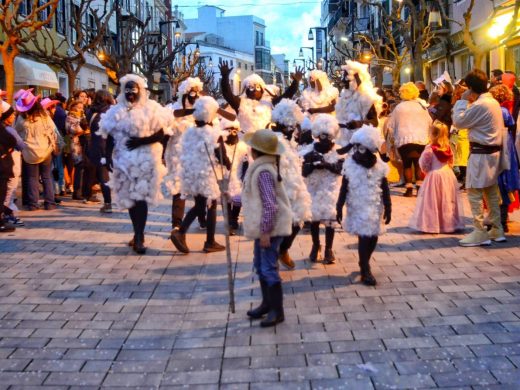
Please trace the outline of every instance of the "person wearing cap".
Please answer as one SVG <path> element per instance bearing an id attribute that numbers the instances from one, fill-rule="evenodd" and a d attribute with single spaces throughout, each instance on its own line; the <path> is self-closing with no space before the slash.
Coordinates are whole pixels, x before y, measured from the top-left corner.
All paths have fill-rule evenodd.
<path id="1" fill-rule="evenodd" d="M 334 116 L 327 114 L 318 114 L 312 124 L 312 131 L 315 139 L 314 143 L 301 153 L 303 157 L 302 173 L 312 200 L 311 210 L 312 214 L 312 220 L 310 226 L 312 241 L 312 247 L 309 256 L 309 260 L 314 263 L 322 259 L 320 239 L 320 224 L 325 224 L 325 249 L 323 259 L 324 264 L 334 264 L 335 256 L 332 249 L 335 234 L 336 214 L 335 206 L 341 184 L 341 169 L 344 159 L 338 154 L 335 141 L 339 131 L 338 122 Z"/>
<path id="2" fill-rule="evenodd" d="M 185 131 L 189 128 L 194 126 L 195 121 L 192 114 L 192 110 L 195 103 L 200 96 L 203 90 L 203 84 L 198 77 L 189 77 L 180 84 L 178 92 L 179 99 L 174 103 L 167 106 L 175 117 L 173 128 L 173 135 L 168 139 L 164 154 L 164 158 L 167 169 L 167 174 L 164 179 L 165 186 L 172 196 L 172 203 L 171 218 L 172 228 L 180 227 L 184 216 L 185 206 L 185 199 L 181 196 L 180 189 L 180 165 L 179 160 L 182 152 L 180 139 Z M 206 227 L 205 217 L 199 216 L 199 223 L 202 229 Z"/>
<path id="3" fill-rule="evenodd" d="M 277 265 L 279 254 L 279 248 L 284 238 L 291 234 L 292 218 L 292 212 L 291 207 L 280 172 L 280 158 L 284 152 L 284 148 L 275 133 L 267 129 L 263 129 L 248 133 L 244 137 L 244 142 L 250 146 L 253 160 L 247 171 L 242 192 L 244 234 L 247 238 L 254 239 L 254 249 L 253 262 L 260 283 L 262 298 L 261 304 L 257 307 L 248 311 L 246 315 L 256 320 L 268 315 L 261 323 L 261 327 L 270 327 L 284 321 L 282 281 L 280 277 Z"/>
<path id="4" fill-rule="evenodd" d="M 238 134 L 240 130 L 240 123 L 236 119 L 232 121 L 224 117 L 219 117 L 220 128 L 225 135 L 223 145 L 230 164 L 224 164 L 226 174 L 229 179 L 228 200 L 228 216 L 229 224 L 228 228 L 231 236 L 236 235 L 239 228 L 239 217 L 241 209 L 240 195 L 242 191 L 242 184 L 249 165 L 248 147 L 244 142 L 240 140 Z"/>
<path id="5" fill-rule="evenodd" d="M 112 155 L 113 166 L 109 182 L 114 202 L 118 207 L 128 209 L 134 233 L 133 237 L 129 244 L 135 253 L 143 255 L 146 251 L 144 235 L 148 213 L 148 204 L 156 204 L 162 199 L 161 188 L 161 183 L 167 171 L 162 162 L 163 147 L 161 143 L 166 135 L 170 135 L 173 118 L 169 109 L 163 107 L 156 101 L 149 99 L 146 81 L 140 76 L 133 74 L 127 74 L 120 79 L 121 88 L 116 104 L 110 107 L 100 118 L 98 134 L 104 138 L 112 137 L 114 141 L 114 149 Z"/>
<path id="6" fill-rule="evenodd" d="M 303 90 L 302 94 L 299 101 L 302 108 L 308 117 L 313 121 L 319 113 L 331 114 L 334 113 L 335 109 L 336 101 L 339 95 L 338 89 L 331 85 L 327 75 L 323 70 L 312 70 L 309 74 L 309 86 Z"/>
<path id="7" fill-rule="evenodd" d="M 502 171 L 509 169 L 509 163 L 507 149 L 507 140 L 502 111 L 499 104 L 488 91 L 488 80 L 486 75 L 482 70 L 474 69 L 465 76 L 465 82 L 469 89 L 462 94 L 461 99 L 455 105 L 453 111 L 453 124 L 458 128 L 467 128 L 470 145 L 470 153 L 468 161 L 466 176 L 466 187 L 471 210 L 473 215 L 473 222 L 474 230 L 458 243 L 462 246 L 471 246 L 490 245 L 492 240 L 496 242 L 506 242 L 500 216 L 500 198 L 498 186 L 498 177 Z M 484 200 L 489 211 L 488 219 L 492 226 L 489 232 L 484 224 L 483 204 Z"/>
<path id="8" fill-rule="evenodd" d="M 289 269 L 295 269 L 295 264 L 288 252 L 296 237 L 304 223 L 312 220 L 311 206 L 312 200 L 302 175 L 302 163 L 292 139 L 293 133 L 299 129 L 301 123 L 304 119 L 304 115 L 297 103 L 289 99 L 283 99 L 273 110 L 272 115 L 273 123 L 270 127 L 273 132 L 277 135 L 279 142 L 284 148 L 284 152 L 280 157 L 280 170 L 281 174 L 284 179 L 284 185 L 290 202 L 292 213 L 292 230 L 291 235 L 284 238 L 280 246 L 280 252 L 279 257 L 280 263 Z"/>
<path id="9" fill-rule="evenodd" d="M 273 92 L 268 89 L 264 81 L 259 75 L 254 73 L 245 78 L 242 82 L 243 88 L 243 93 L 239 96 L 235 96 L 232 92 L 230 84 L 230 75 L 233 68 L 229 66 L 228 61 L 224 61 L 218 66 L 221 73 L 221 90 L 224 98 L 237 114 L 238 119 L 241 127 L 241 133 L 243 134 L 265 128 L 271 121 L 271 114 L 272 108 L 278 104 L 284 98 L 292 98 L 298 90 L 299 83 L 303 76 L 302 68 L 297 68 L 295 72 L 291 74 L 292 83 L 281 96 L 275 96 Z M 270 95 L 271 99 L 265 97 L 266 94 Z"/>
<path id="10" fill-rule="evenodd" d="M 346 86 L 342 90 L 337 103 L 335 107 L 336 117 L 339 123 L 340 131 L 338 138 L 338 144 L 344 147 L 347 145 L 354 132 L 364 124 L 369 124 L 378 127 L 378 116 L 382 109 L 382 97 L 377 93 L 377 89 L 373 85 L 371 76 L 368 70 L 368 65 L 355 61 L 348 61 L 341 67 L 343 72 L 343 81 Z"/>
<path id="11" fill-rule="evenodd" d="M 437 94 L 439 98 L 438 103 L 433 107 L 428 110 L 433 121 L 438 120 L 443 123 L 450 128 L 452 124 L 452 97 L 454 89 L 452 84 L 447 80 L 443 79 L 436 86 L 434 90 Z"/>
<path id="12" fill-rule="evenodd" d="M 213 169 L 219 161 L 215 152 L 219 150 L 220 133 L 220 129 L 214 125 L 219 106 L 215 99 L 208 96 L 198 98 L 194 105 L 193 117 L 196 125 L 187 129 L 182 136 L 181 141 L 180 172 L 180 191 L 185 199 L 189 196 L 193 197 L 195 204 L 186 214 L 180 226 L 171 231 L 170 239 L 176 248 L 183 253 L 189 253 L 190 250 L 186 242 L 186 233 L 196 217 L 206 212 L 207 218 L 206 241 L 202 250 L 207 253 L 222 251 L 226 248 L 215 241 L 215 237 L 217 206 L 217 200 L 220 196 L 219 187 Z M 230 164 L 227 160 L 224 152 L 223 159 L 226 165 Z"/>
<path id="13" fill-rule="evenodd" d="M 386 178 L 389 169 L 386 163 L 381 160 L 378 151 L 383 142 L 380 132 L 377 128 L 366 124 L 354 133 L 348 146 L 349 154 L 343 165 L 341 189 L 337 201 L 337 219 L 348 233 L 358 236 L 358 245 L 359 265 L 361 273 L 361 282 L 366 285 L 372 286 L 376 285 L 376 279 L 372 274 L 369 262 L 372 254 L 376 247 L 379 235 L 383 233 L 382 218 L 385 224 L 389 224 L 391 219 L 391 202 L 389 186 Z M 346 218 L 343 222 L 343 207 L 346 203 L 347 209 Z"/>
<path id="14" fill-rule="evenodd" d="M 27 187 L 27 210 L 32 211 L 39 210 L 39 185 L 40 177 L 43 183 L 44 195 L 44 208 L 47 210 L 52 210 L 56 208 L 53 180 L 51 172 L 52 156 L 56 141 L 55 125 L 47 112 L 41 105 L 40 100 L 40 96 L 35 96 L 29 89 L 21 95 L 16 102 L 16 109 L 20 114 L 17 119 L 15 127 L 26 145 L 22 152 L 25 167 L 25 171 L 28 180 Z"/>
<path id="15" fill-rule="evenodd" d="M 21 177 L 22 161 L 21 152 L 26 146 L 19 134 L 13 126 L 16 118 L 16 114 L 13 108 L 5 102 L 1 102 L 2 109 L 1 111 L 0 124 L 4 125 L 6 130 L 16 139 L 16 145 L 11 154 L 13 162 L 13 177 L 9 178 L 7 185 L 7 190 L 4 205 L 4 218 L 8 222 L 17 226 L 23 226 L 24 224 L 22 220 L 15 216 L 14 212 L 19 210 L 16 204 L 16 191 Z"/>

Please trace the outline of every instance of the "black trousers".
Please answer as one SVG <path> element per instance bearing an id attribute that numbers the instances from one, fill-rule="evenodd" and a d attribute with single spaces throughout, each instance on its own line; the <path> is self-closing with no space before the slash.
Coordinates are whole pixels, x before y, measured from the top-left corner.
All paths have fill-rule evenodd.
<path id="1" fill-rule="evenodd" d="M 403 162 L 404 174 L 406 183 L 409 184 L 413 182 L 413 178 L 412 167 L 414 168 L 415 176 L 415 180 L 419 182 L 423 180 L 423 175 L 419 165 L 419 158 L 424 150 L 425 146 L 417 144 L 406 144 L 398 148 L 399 153 Z"/>
<path id="2" fill-rule="evenodd" d="M 286 253 L 291 247 L 297 235 L 301 229 L 301 228 L 297 223 L 296 225 L 292 225 L 292 231 L 290 236 L 288 236 L 284 237 L 281 244 L 280 245 L 280 251 L 279 249 L 280 254 Z M 319 234 L 319 229 L 318 231 L 318 236 Z"/>
<path id="3" fill-rule="evenodd" d="M 358 248 L 359 264 L 362 275 L 363 274 L 370 271 L 370 267 L 369 262 L 372 255 L 376 247 L 378 240 L 378 236 L 358 236 Z"/>
<path id="4" fill-rule="evenodd" d="M 171 212 L 172 216 L 171 221 L 172 219 L 172 228 L 180 227 L 184 217 L 185 207 L 185 199 L 181 199 L 181 194 L 177 194 L 172 196 L 172 210 Z M 198 220 L 201 227 L 205 227 L 206 223 L 206 210 L 197 215 Z"/>
<path id="5" fill-rule="evenodd" d="M 216 199 L 212 201 L 209 207 L 207 207 L 207 198 L 200 195 L 194 197 L 195 204 L 187 213 L 183 220 L 179 229 L 181 233 L 186 233 L 193 222 L 196 218 L 201 216 L 206 215 L 207 225 L 206 238 L 206 242 L 211 245 L 214 241 L 216 225 L 217 205 Z"/>
<path id="6" fill-rule="evenodd" d="M 9 179 L 7 178 L 0 177 L 0 226 L 4 226 L 2 225 L 4 224 L 3 219 L 5 211 L 4 205 L 7 193 L 7 184 Z"/>
<path id="7" fill-rule="evenodd" d="M 148 208 L 146 201 L 136 201 L 134 206 L 129 209 L 129 214 L 132 222 L 134 233 L 134 240 L 144 240 L 144 233 L 146 225 L 147 220 Z"/>
<path id="8" fill-rule="evenodd" d="M 106 167 L 101 165 L 94 165 L 89 162 L 85 162 L 84 170 L 83 175 L 83 183 L 82 190 L 84 199 L 89 199 L 92 195 L 92 188 L 94 184 L 99 183 L 100 185 L 103 197 L 104 203 L 108 204 L 112 203 L 110 187 L 108 187 L 107 183 L 109 179 L 109 173 Z"/>

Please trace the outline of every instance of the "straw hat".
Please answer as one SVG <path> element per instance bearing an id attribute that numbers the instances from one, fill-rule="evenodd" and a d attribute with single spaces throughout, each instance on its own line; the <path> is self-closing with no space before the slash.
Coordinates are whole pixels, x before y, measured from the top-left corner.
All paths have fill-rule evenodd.
<path id="1" fill-rule="evenodd" d="M 268 129 L 261 129 L 254 132 L 251 132 L 244 135 L 244 142 L 252 148 L 263 153 L 270 155 L 281 155 L 284 151 L 283 144 L 279 143 L 278 136 L 272 131 Z"/>
<path id="2" fill-rule="evenodd" d="M 26 112 L 30 110 L 39 99 L 41 97 L 38 95 L 35 96 L 31 91 L 26 91 L 16 102 L 16 110 L 19 112 Z"/>

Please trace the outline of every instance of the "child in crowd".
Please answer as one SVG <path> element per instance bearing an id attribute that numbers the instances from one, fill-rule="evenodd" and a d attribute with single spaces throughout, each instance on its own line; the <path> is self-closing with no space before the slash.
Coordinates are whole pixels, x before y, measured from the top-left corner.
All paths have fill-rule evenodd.
<path id="1" fill-rule="evenodd" d="M 284 152 L 284 148 L 275 133 L 270 130 L 264 129 L 245 134 L 244 142 L 251 147 L 253 162 L 247 171 L 242 194 L 243 212 L 243 226 L 245 236 L 254 240 L 254 264 L 260 283 L 262 294 L 262 303 L 256 308 L 248 311 L 247 315 L 255 320 L 267 314 L 267 318 L 261 322 L 261 327 L 269 327 L 284 321 L 283 298 L 281 279 L 278 271 L 277 262 L 279 255 L 279 249 L 284 237 L 291 235 L 292 227 L 292 213 L 291 206 L 280 175 L 280 155 Z"/>
<path id="2" fill-rule="evenodd" d="M 77 100 L 71 102 L 68 106 L 68 111 L 65 125 L 67 133 L 71 139 L 72 157 L 74 164 L 74 170 L 73 191 L 72 200 L 81 200 L 80 194 L 81 188 L 83 169 L 83 161 L 82 140 L 80 137 L 88 133 L 88 123 L 86 120 L 84 112 L 84 105 L 81 101 Z"/>
<path id="3" fill-rule="evenodd" d="M 426 175 L 425 179 L 419 193 L 414 213 L 409 223 L 410 227 L 419 231 L 429 233 L 451 233 L 464 228 L 462 217 L 463 210 L 458 193 L 458 182 L 452 169 L 453 161 L 453 154 L 450 147 L 448 126 L 437 120 L 433 124 L 430 131 L 430 144 L 426 146 L 419 160 L 420 167 Z"/>

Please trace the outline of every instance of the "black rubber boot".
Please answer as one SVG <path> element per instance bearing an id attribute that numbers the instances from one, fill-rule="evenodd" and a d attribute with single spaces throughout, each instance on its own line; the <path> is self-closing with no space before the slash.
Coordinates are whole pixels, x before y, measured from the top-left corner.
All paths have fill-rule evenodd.
<path id="1" fill-rule="evenodd" d="M 265 320 L 260 323 L 261 327 L 271 327 L 275 325 L 284 321 L 283 298 L 282 286 L 280 282 L 267 287 L 267 295 L 268 301 L 269 311 Z"/>
<path id="2" fill-rule="evenodd" d="M 140 254 L 145 254 L 147 249 L 144 245 L 144 235 L 142 236 L 136 236 L 134 239 L 133 245 L 132 247 L 135 253 Z"/>
<path id="3" fill-rule="evenodd" d="M 129 214 L 131 218 L 133 226 L 134 232 L 134 236 L 132 244 L 132 249 L 138 254 L 143 254 L 146 252 L 146 248 L 144 245 L 144 233 L 147 221 L 148 207 L 146 201 L 136 201 L 133 207 L 129 208 Z"/>
<path id="4" fill-rule="evenodd" d="M 312 246 L 311 251 L 309 256 L 309 260 L 312 262 L 317 262 L 321 260 L 322 260 L 321 253 L 321 248 L 319 234 L 319 222 L 311 222 L 310 228 L 312 240 Z"/>
<path id="5" fill-rule="evenodd" d="M 378 283 L 373 275 L 372 275 L 369 262 L 372 254 L 377 244 L 378 238 L 377 236 L 367 237 L 362 237 L 361 235 L 358 239 L 358 246 L 359 262 L 361 277 L 361 282 L 368 286 L 374 286 Z"/>
<path id="6" fill-rule="evenodd" d="M 247 311 L 247 315 L 253 319 L 257 319 L 261 318 L 269 312 L 269 307 L 267 299 L 267 289 L 268 287 L 266 282 L 262 280 L 260 280 L 260 284 L 262 297 L 262 300 L 259 306 L 254 309 Z"/>
<path id="7" fill-rule="evenodd" d="M 170 235 L 170 239 L 177 250 L 181 252 L 186 254 L 190 252 L 190 251 L 186 243 L 186 234 L 180 229 L 176 228 L 172 230 Z"/>
<path id="8" fill-rule="evenodd" d="M 335 233 L 334 228 L 330 227 L 326 227 L 325 233 L 326 239 L 326 243 L 323 263 L 326 264 L 331 264 L 335 263 L 335 258 L 334 254 L 332 250 L 333 242 Z"/>

